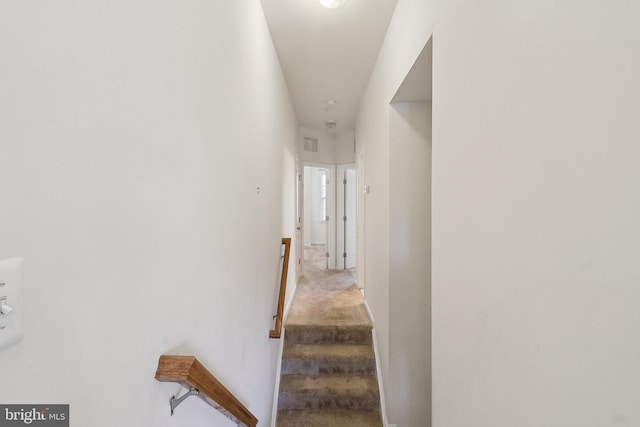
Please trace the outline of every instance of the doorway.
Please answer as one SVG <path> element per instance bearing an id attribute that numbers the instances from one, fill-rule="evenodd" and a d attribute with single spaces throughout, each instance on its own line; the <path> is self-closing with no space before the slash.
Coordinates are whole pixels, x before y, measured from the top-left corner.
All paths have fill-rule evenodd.
<path id="1" fill-rule="evenodd" d="M 335 167 L 331 165 L 311 164 L 303 163 L 302 184 L 303 199 L 301 216 L 303 247 L 303 269 L 309 268 L 318 269 L 335 269 L 335 205 L 333 201 L 335 192 L 334 187 Z"/>

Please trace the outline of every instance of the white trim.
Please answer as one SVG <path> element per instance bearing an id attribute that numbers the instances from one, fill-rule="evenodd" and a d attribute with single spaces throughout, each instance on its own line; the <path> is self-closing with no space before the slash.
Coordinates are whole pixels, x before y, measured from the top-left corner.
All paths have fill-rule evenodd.
<path id="1" fill-rule="evenodd" d="M 365 300 L 364 304 L 369 318 L 373 325 L 372 330 L 372 340 L 374 349 L 374 353 L 376 365 L 376 371 L 378 383 L 378 387 L 380 395 L 381 417 L 382 417 L 383 425 L 388 427 L 395 426 L 388 423 L 386 412 L 386 403 L 383 383 L 382 378 L 382 372 L 379 353 L 377 337 L 376 336 L 375 323 L 373 315 L 371 310 L 366 300 Z"/>
<path id="2" fill-rule="evenodd" d="M 275 381 L 272 414 L 271 427 L 276 427 L 276 423 L 278 404 L 279 393 L 279 389 L 281 374 L 281 368 L 283 352 L 284 344 L 284 335 L 282 335 L 280 339 L 278 355 L 277 361 L 278 361 L 277 365 Z M 283 322 L 283 331 L 284 329 L 284 320 Z"/>
<path id="3" fill-rule="evenodd" d="M 344 204 L 344 186 L 343 181 L 345 177 L 346 170 L 351 169 L 356 171 L 356 177 L 357 175 L 356 163 L 350 163 L 337 166 L 336 185 L 336 269 L 340 270 L 344 270 L 344 260 L 343 253 L 345 252 L 344 237 L 344 223 L 343 218 L 345 209 Z M 356 195 L 356 205 L 357 203 L 357 193 Z M 356 214 L 356 223 L 357 221 L 357 212 Z M 357 240 L 356 242 L 356 251 L 357 249 Z"/>
<path id="4" fill-rule="evenodd" d="M 336 224 L 336 270 L 344 270 L 344 260 L 343 256 L 344 250 L 344 223 L 342 219 L 344 211 L 344 187 L 343 180 L 345 175 L 346 165 L 337 165 L 336 184 L 336 215 L 338 220 Z"/>
<path id="5" fill-rule="evenodd" d="M 327 163 L 309 162 L 311 161 L 300 160 L 300 163 L 303 167 L 306 166 L 317 168 L 334 168 L 337 166 L 332 164 Z"/>
<path id="6" fill-rule="evenodd" d="M 298 281 L 295 280 L 291 289 L 291 297 L 284 310 L 282 328 L 282 333 L 280 339 L 276 371 L 274 396 L 273 401 L 272 416 L 271 427 L 276 427 L 277 410 L 278 406 L 279 391 L 279 387 L 281 376 L 281 369 L 285 336 L 285 326 L 295 295 L 297 289 Z"/>
<path id="7" fill-rule="evenodd" d="M 303 266 L 301 261 L 304 255 L 304 250 L 303 243 L 304 239 L 303 230 L 303 217 L 302 219 L 303 211 L 304 196 L 303 179 L 304 171 L 301 167 L 300 162 L 298 157 L 296 157 L 295 185 L 296 191 L 295 200 L 296 198 L 295 217 L 296 229 L 294 233 L 296 238 L 295 245 L 295 278 L 296 282 L 299 280 L 303 273 Z"/>
<path id="8" fill-rule="evenodd" d="M 372 336 L 376 366 L 376 371 L 378 383 L 378 387 L 380 396 L 380 407 L 382 420 L 384 426 L 389 426 L 386 411 L 386 405 L 384 389 L 382 378 L 382 372 L 378 348 L 378 344 L 375 331 L 375 327 L 373 327 L 371 333 L 372 331 Z"/>
<path id="9" fill-rule="evenodd" d="M 371 310 L 365 298 L 365 300 L 364 304 L 369 318 L 372 323 L 375 324 L 375 321 Z"/>
<path id="10" fill-rule="evenodd" d="M 366 170 L 365 145 L 363 144 L 356 153 L 356 177 L 357 181 L 356 198 L 357 219 L 356 244 L 356 261 L 357 287 L 364 291 L 366 284 L 366 271 L 365 267 L 366 259 L 366 243 L 366 195 L 364 192 L 364 187 L 366 184 Z"/>

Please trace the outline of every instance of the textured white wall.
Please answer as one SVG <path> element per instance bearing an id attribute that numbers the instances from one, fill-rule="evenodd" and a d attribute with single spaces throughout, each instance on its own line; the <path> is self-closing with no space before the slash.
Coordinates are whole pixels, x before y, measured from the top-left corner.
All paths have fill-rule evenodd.
<path id="1" fill-rule="evenodd" d="M 72 425 L 107 426 L 232 425 L 199 399 L 188 399 L 171 419 L 167 400 L 181 387 L 153 380 L 158 358 L 162 353 L 195 354 L 266 425 L 270 419 L 278 343 L 268 339 L 279 283 L 280 237 L 294 236 L 295 166 L 298 132 L 292 105 L 258 0 L 235 2 L 134 2 L 117 0 L 109 2 L 2 2 L 0 10 L 0 258 L 24 257 L 25 337 L 21 343 L 0 353 L 1 403 L 71 403 Z M 295 279 L 293 262 L 289 278 Z"/>
<path id="2" fill-rule="evenodd" d="M 640 298 L 640 239 L 639 144 L 640 84 L 636 81 L 640 63 L 640 4 L 630 1 L 489 1 L 400 0 L 359 113 L 356 141 L 366 144 L 367 182 L 372 188 L 367 198 L 366 295 L 375 316 L 385 373 L 389 362 L 389 253 L 389 200 L 394 188 L 389 189 L 388 103 L 422 48 L 433 32 L 433 426 L 607 426 L 640 424 L 640 379 L 637 302 Z"/>

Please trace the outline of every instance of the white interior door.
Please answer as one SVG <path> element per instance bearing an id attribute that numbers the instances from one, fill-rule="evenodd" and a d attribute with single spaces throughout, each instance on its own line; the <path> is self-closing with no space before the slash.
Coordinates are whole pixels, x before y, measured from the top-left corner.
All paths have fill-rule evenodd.
<path id="1" fill-rule="evenodd" d="M 346 256 L 345 263 L 345 268 L 355 268 L 357 260 L 357 193 L 357 176 L 355 167 L 346 169 L 345 174 L 345 178 L 346 182 L 345 187 L 345 249 Z"/>
<path id="2" fill-rule="evenodd" d="M 302 276 L 304 263 L 303 264 L 304 250 L 304 208 L 304 185 L 303 172 L 299 167 L 298 169 L 296 179 L 296 193 L 297 197 L 296 206 L 296 260 L 297 264 L 296 269 L 298 279 Z"/>

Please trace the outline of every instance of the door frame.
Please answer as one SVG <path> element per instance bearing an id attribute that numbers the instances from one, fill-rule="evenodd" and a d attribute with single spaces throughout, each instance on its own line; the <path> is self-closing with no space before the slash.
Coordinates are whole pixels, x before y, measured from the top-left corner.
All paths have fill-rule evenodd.
<path id="1" fill-rule="evenodd" d="M 303 222 L 304 192 L 304 179 L 303 181 L 304 171 L 299 161 L 296 161 L 296 176 L 295 180 L 296 192 L 296 214 L 295 212 L 296 225 L 296 280 L 300 279 L 304 272 L 304 266 L 302 261 L 304 256 L 303 229 L 304 222 Z"/>
<path id="2" fill-rule="evenodd" d="M 365 262 L 365 254 L 366 242 L 365 237 L 366 229 L 365 225 L 366 215 L 366 189 L 365 145 L 363 144 L 356 154 L 356 172 L 357 186 L 356 190 L 357 222 L 357 233 L 356 231 L 357 247 L 356 253 L 357 259 L 356 264 L 357 282 L 357 286 L 364 294 L 365 290 L 366 273 Z"/>

